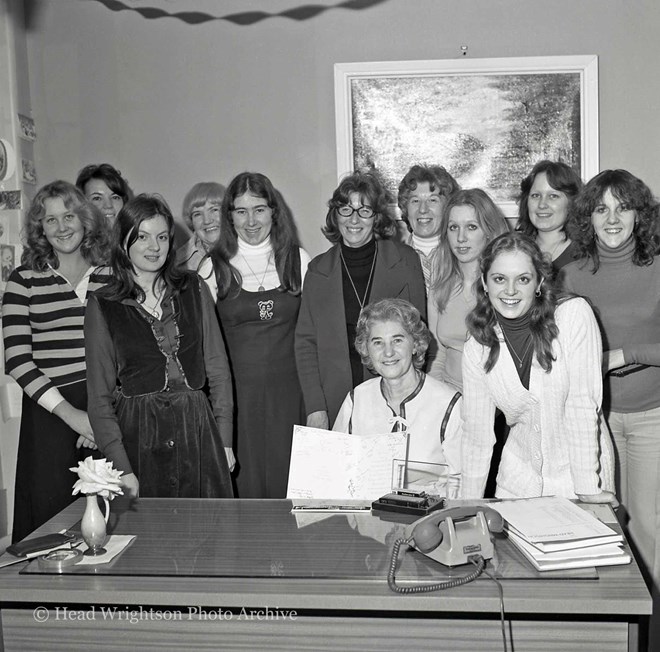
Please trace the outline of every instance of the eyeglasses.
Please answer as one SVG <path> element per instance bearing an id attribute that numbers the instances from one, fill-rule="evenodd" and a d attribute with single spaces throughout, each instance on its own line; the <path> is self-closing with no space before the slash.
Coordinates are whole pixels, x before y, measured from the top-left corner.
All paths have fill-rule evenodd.
<path id="1" fill-rule="evenodd" d="M 355 208 L 349 205 L 340 205 L 336 210 L 340 216 L 350 218 L 356 211 L 360 218 L 367 219 L 374 217 L 375 213 L 371 207 L 367 206 L 362 206 Z"/>

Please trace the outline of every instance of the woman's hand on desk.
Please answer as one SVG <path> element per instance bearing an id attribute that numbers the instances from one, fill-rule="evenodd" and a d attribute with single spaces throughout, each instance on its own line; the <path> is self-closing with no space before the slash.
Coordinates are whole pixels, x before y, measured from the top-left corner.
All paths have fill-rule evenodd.
<path id="1" fill-rule="evenodd" d="M 227 460 L 229 471 L 231 472 L 235 469 L 236 460 L 235 456 L 231 447 L 225 447 L 224 449 Z"/>
<path id="2" fill-rule="evenodd" d="M 130 473 L 121 477 L 122 482 L 124 491 L 124 495 L 134 498 L 139 497 L 139 481 L 134 473 Z"/>
<path id="3" fill-rule="evenodd" d="M 612 492 L 606 491 L 602 491 L 597 494 L 584 495 L 578 494 L 578 497 L 581 502 L 590 503 L 610 503 L 614 509 L 619 506 L 619 503 L 615 496 Z"/>
<path id="4" fill-rule="evenodd" d="M 329 430 L 329 422 L 328 415 L 326 411 L 315 411 L 317 412 L 310 413 L 307 417 L 307 421 L 306 426 L 309 427 L 322 429 Z"/>

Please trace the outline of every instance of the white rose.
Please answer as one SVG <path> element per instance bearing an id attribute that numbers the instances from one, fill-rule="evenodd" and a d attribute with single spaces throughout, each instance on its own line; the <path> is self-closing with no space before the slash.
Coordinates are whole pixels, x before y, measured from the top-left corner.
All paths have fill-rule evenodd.
<path id="1" fill-rule="evenodd" d="M 107 499 L 112 500 L 115 496 L 123 493 L 120 477 L 123 473 L 114 469 L 112 463 L 104 459 L 94 459 L 91 455 L 82 462 L 79 462 L 78 466 L 69 469 L 78 474 L 79 478 L 75 483 L 73 487 L 72 496 L 79 493 L 88 494 L 97 494 Z"/>

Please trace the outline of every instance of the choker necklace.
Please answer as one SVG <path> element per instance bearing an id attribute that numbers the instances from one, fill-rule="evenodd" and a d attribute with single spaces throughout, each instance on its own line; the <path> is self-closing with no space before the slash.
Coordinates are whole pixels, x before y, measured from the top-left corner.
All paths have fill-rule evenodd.
<path id="1" fill-rule="evenodd" d="M 271 263 L 272 257 L 272 250 L 267 261 L 267 264 L 262 276 L 260 283 L 259 278 L 250 265 L 245 255 L 241 251 L 241 255 L 243 258 L 250 271 L 253 275 L 255 279 L 259 284 L 258 288 L 258 292 L 265 292 L 264 282 L 265 278 Z"/>
<path id="2" fill-rule="evenodd" d="M 505 330 L 500 327 L 505 340 L 511 353 L 512 353 L 514 357 L 514 361 L 520 370 L 521 368 L 522 370 L 523 362 L 532 343 L 533 339 L 531 335 L 524 349 L 522 356 L 518 355 L 506 334 Z"/>
<path id="3" fill-rule="evenodd" d="M 345 260 L 340 246 L 340 257 L 352 287 L 361 309 L 361 311 L 364 307 L 369 290 L 375 265 L 377 253 L 377 244 L 375 249 L 370 272 L 363 298 L 361 300 L 356 288 Z"/>

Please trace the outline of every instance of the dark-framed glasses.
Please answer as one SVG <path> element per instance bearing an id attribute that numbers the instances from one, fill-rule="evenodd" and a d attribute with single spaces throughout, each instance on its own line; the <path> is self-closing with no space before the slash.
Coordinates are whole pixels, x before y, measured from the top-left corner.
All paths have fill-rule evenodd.
<path id="1" fill-rule="evenodd" d="M 371 207 L 363 205 L 357 208 L 353 208 L 352 206 L 348 205 L 341 205 L 336 209 L 339 215 L 343 217 L 350 218 L 356 211 L 360 218 L 367 219 L 374 217 L 375 213 Z"/>

